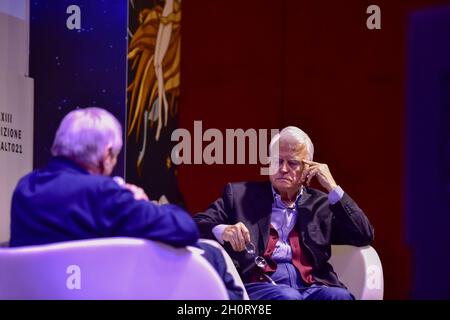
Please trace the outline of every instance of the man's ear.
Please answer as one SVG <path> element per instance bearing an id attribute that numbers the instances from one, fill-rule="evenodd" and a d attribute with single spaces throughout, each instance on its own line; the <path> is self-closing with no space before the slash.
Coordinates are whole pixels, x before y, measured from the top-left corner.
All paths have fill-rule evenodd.
<path id="1" fill-rule="evenodd" d="M 99 169 L 101 174 L 105 174 L 105 171 L 106 169 L 110 164 L 113 158 L 113 154 L 112 147 L 111 145 L 108 145 L 105 149 L 102 156 L 101 160 L 99 164 Z"/>
<path id="2" fill-rule="evenodd" d="M 106 160 L 107 162 L 107 160 L 109 153 L 109 147 L 106 147 L 103 152 L 101 157 L 101 161 L 103 164 Z"/>
<path id="3" fill-rule="evenodd" d="M 112 159 L 114 156 L 113 149 L 111 145 L 108 145 L 105 151 L 106 155 Z"/>

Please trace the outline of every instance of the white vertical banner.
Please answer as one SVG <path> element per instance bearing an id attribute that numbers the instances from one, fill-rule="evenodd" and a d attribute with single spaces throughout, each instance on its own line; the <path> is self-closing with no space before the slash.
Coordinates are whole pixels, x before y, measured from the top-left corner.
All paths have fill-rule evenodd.
<path id="1" fill-rule="evenodd" d="M 28 77 L 29 29 L 29 2 L 25 0 L 1 0 L 0 11 L 0 243 L 9 241 L 10 235 L 10 207 L 12 193 L 20 177 L 32 170 L 33 152 L 33 80 Z"/>

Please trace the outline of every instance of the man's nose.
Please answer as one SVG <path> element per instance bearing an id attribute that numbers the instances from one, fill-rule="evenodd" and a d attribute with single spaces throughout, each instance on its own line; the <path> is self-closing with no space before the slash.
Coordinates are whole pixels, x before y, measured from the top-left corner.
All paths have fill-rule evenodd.
<path id="1" fill-rule="evenodd" d="M 280 165 L 280 171 L 283 172 L 288 172 L 287 163 L 287 161 L 283 161 Z"/>

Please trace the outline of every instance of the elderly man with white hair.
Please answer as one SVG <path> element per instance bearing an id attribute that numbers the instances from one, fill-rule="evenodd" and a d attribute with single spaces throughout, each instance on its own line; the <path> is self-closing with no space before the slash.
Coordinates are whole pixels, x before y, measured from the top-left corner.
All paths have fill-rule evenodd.
<path id="1" fill-rule="evenodd" d="M 110 177 L 122 147 L 122 128 L 118 121 L 106 110 L 96 107 L 74 110 L 64 117 L 56 133 L 51 150 L 53 156 L 48 165 L 44 168 L 33 171 L 19 181 L 13 194 L 11 210 L 11 246 L 22 246 L 101 237 L 124 236 L 145 238 L 160 241 L 177 247 L 195 244 L 199 236 L 198 230 L 190 215 L 179 207 L 169 204 L 160 206 L 150 202 L 142 189 L 131 184 L 121 183 Z"/>
<path id="2" fill-rule="evenodd" d="M 285 128 L 273 138 L 270 144 L 271 175 L 269 181 L 232 183 L 227 184 L 221 197 L 211 204 L 205 212 L 198 213 L 194 218 L 199 226 L 201 237 L 218 240 L 231 256 L 244 282 L 250 298 L 270 300 L 275 299 L 316 300 L 353 299 L 352 295 L 339 280 L 328 261 L 331 254 L 331 244 L 344 244 L 362 246 L 370 244 L 374 236 L 374 230 L 365 214 L 343 189 L 336 183 L 327 165 L 313 161 L 314 146 L 308 135 L 299 128 L 290 126 Z M 308 186 L 314 177 L 326 191 L 326 193 Z"/>
<path id="3" fill-rule="evenodd" d="M 18 183 L 13 195 L 11 210 L 11 233 L 10 246 L 14 247 L 102 237 L 128 236 L 154 240 L 178 247 L 192 245 L 200 248 L 204 257 L 216 270 L 226 286 L 230 299 L 237 300 L 242 299 L 243 291 L 228 272 L 224 258 L 219 250 L 211 245 L 197 242 L 199 235 L 198 228 L 190 215 L 180 207 L 170 204 L 158 205 L 150 201 L 142 189 L 134 185 L 125 183 L 122 179 L 114 179 L 110 177 L 122 147 L 122 128 L 114 116 L 104 109 L 92 107 L 73 111 L 64 117 L 56 133 L 51 151 L 53 156 L 46 168 L 36 170 L 22 178 Z"/>

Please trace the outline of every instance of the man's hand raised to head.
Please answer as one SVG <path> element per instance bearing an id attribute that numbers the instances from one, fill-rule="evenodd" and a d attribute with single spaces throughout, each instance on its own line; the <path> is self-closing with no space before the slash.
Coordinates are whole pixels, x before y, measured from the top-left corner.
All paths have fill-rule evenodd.
<path id="1" fill-rule="evenodd" d="M 306 184 L 309 186 L 313 177 L 316 177 L 321 186 L 329 192 L 338 186 L 337 185 L 334 179 L 331 174 L 331 173 L 327 164 L 320 163 L 307 160 L 302 160 L 304 167 L 301 178 L 303 184 L 306 180 Z"/>
<path id="2" fill-rule="evenodd" d="M 250 234 L 247 228 L 241 221 L 237 223 L 229 226 L 225 228 L 222 235 L 222 239 L 230 243 L 234 251 L 240 252 L 245 249 L 245 244 L 250 242 Z"/>

